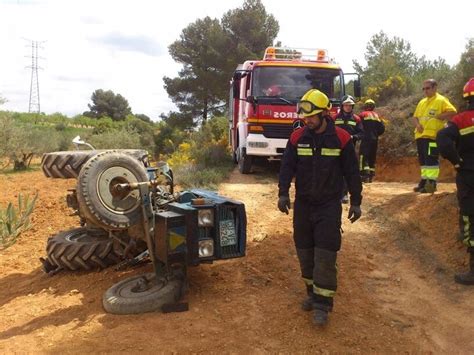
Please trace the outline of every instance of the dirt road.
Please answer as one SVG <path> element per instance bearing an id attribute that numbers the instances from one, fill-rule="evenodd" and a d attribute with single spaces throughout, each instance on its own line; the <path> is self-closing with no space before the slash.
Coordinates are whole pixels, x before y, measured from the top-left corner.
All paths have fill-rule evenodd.
<path id="1" fill-rule="evenodd" d="M 248 248 L 246 257 L 193 268 L 190 273 L 190 289 L 186 297 L 190 304 L 190 311 L 185 313 L 120 316 L 106 314 L 101 307 L 101 296 L 107 288 L 124 277 L 149 271 L 149 265 L 119 273 L 111 269 L 90 273 L 62 273 L 50 278 L 41 271 L 38 258 L 44 255 L 45 242 L 49 234 L 76 226 L 75 217 L 67 217 L 68 210 L 64 201 L 66 190 L 74 185 L 74 181 L 45 179 L 39 171 L 17 175 L 0 175 L 3 190 L 0 195 L 0 205 L 13 200 L 18 192 L 41 191 L 33 219 L 34 227 L 25 233 L 17 244 L 0 254 L 0 352 L 131 352 L 136 350 L 178 352 L 243 352 L 258 351 L 281 352 L 380 352 L 425 351 L 466 353 L 474 351 L 473 289 L 455 285 L 452 281 L 453 272 L 465 267 L 466 255 L 455 240 L 457 215 L 453 184 L 442 184 L 439 192 L 433 195 L 417 195 L 411 192 L 411 184 L 376 182 L 364 187 L 363 219 L 352 225 L 344 220 L 343 246 L 339 258 L 339 288 L 329 326 L 325 330 L 315 329 L 311 322 L 311 315 L 300 310 L 299 303 L 304 296 L 304 287 L 300 278 L 292 238 L 291 216 L 282 215 L 275 207 L 277 182 L 274 174 L 239 175 L 236 171 L 219 189 L 220 193 L 245 202 L 248 216 Z M 429 227 L 425 221 L 428 217 L 433 221 Z M 47 186 L 51 191 L 49 195 L 44 193 Z"/>

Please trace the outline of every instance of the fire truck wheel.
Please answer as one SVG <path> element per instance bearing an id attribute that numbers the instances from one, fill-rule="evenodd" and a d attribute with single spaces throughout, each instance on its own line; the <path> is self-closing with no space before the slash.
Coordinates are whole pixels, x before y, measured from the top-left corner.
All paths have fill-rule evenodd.
<path id="1" fill-rule="evenodd" d="M 245 151 L 246 150 L 242 150 L 239 156 L 238 163 L 238 165 L 240 173 L 245 174 L 249 174 L 251 171 L 252 161 L 252 157 L 247 155 Z"/>
<path id="2" fill-rule="evenodd" d="M 123 193 L 117 193 L 113 188 L 114 185 L 120 183 L 132 183 L 148 181 L 148 176 L 143 164 L 131 156 L 119 151 L 104 151 L 89 159 L 84 165 L 78 177 L 77 190 L 77 197 L 81 212 L 91 224 L 107 229 L 119 230 L 123 230 L 138 223 L 142 217 L 141 200 L 139 190 L 126 191 Z"/>
<path id="3" fill-rule="evenodd" d="M 47 254 L 47 259 L 42 259 L 44 271 L 48 273 L 60 270 L 70 270 L 72 271 L 102 269 L 120 262 L 120 255 L 113 247 L 113 240 L 109 237 L 105 231 L 97 230 L 92 231 L 85 228 L 76 228 L 68 231 L 63 231 L 48 239 L 46 248 Z"/>
<path id="4" fill-rule="evenodd" d="M 103 306 L 106 311 L 113 314 L 136 314 L 157 311 L 161 311 L 163 306 L 175 303 L 182 297 L 184 280 L 177 278 L 156 278 L 154 273 L 146 273 L 148 274 L 134 276 L 126 279 L 114 285 L 106 291 L 103 297 Z"/>
<path id="5" fill-rule="evenodd" d="M 42 169 L 45 176 L 51 178 L 60 178 L 64 179 L 73 178 L 77 178 L 83 165 L 92 157 L 106 150 L 79 150 L 77 151 L 66 151 L 52 152 L 43 154 L 41 164 Z M 146 150 L 130 149 L 118 150 L 134 157 L 138 160 L 142 162 L 144 166 L 148 166 L 148 154 Z"/>

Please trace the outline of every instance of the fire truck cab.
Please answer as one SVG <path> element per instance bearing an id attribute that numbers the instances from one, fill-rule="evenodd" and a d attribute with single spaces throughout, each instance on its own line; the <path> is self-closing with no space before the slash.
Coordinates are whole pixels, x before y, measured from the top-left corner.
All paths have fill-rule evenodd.
<path id="1" fill-rule="evenodd" d="M 238 164 L 240 173 L 247 174 L 251 172 L 252 163 L 256 157 L 262 157 L 270 159 L 280 159 L 286 146 L 287 141 L 295 126 L 304 123 L 296 112 L 296 104 L 306 91 L 313 88 L 317 89 L 325 93 L 331 100 L 334 112 L 340 107 L 341 99 L 346 93 L 346 84 L 345 77 L 350 76 L 354 77 L 349 81 L 353 86 L 349 93 L 356 97 L 360 97 L 361 90 L 359 74 L 344 74 L 340 66 L 327 56 L 327 50 L 317 49 L 303 49 L 268 47 L 262 60 L 250 60 L 238 65 L 232 77 L 231 84 L 229 106 L 229 139 L 233 154 L 234 162 Z"/>

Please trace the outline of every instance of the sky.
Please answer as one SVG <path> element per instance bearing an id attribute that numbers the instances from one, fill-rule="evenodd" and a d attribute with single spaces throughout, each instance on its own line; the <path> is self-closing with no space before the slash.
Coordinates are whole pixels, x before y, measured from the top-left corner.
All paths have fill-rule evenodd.
<path id="1" fill-rule="evenodd" d="M 71 116 L 87 111 L 92 93 L 97 89 L 111 90 L 126 97 L 134 114 L 144 113 L 157 121 L 161 113 L 176 109 L 163 87 L 163 76 L 176 77 L 181 66 L 168 54 L 168 46 L 179 38 L 183 29 L 196 20 L 207 16 L 220 19 L 226 11 L 243 6 L 244 0 L 177 0 L 173 1 L 131 0 L 0 0 L 0 96 L 8 100 L 0 108 L 6 110 L 28 112 L 31 72 L 31 40 L 42 42 L 39 51 L 39 84 L 41 111 L 48 114 L 59 112 Z M 474 38 L 471 15 L 474 9 L 474 2 L 453 0 L 448 4 L 439 0 L 353 1 L 262 0 L 267 12 L 275 16 L 281 28 L 276 39 L 288 47 L 303 48 L 322 48 L 341 65 L 345 72 L 353 72 L 352 63 L 354 59 L 363 64 L 367 43 L 374 34 L 383 31 L 390 37 L 396 36 L 409 42 L 414 53 L 432 60 L 442 57 L 451 65 L 457 64 L 469 38 Z"/>

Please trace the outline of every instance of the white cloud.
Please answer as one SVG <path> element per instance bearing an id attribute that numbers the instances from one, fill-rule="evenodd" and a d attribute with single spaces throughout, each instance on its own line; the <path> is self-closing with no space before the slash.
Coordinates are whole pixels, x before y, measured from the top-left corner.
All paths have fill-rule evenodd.
<path id="1" fill-rule="evenodd" d="M 72 115 L 85 111 L 93 91 L 100 88 L 113 90 L 128 99 L 133 112 L 146 114 L 154 119 L 175 108 L 163 87 L 162 76 L 176 76 L 180 66 L 171 59 L 167 47 L 180 36 L 182 29 L 199 18 L 206 16 L 221 18 L 224 12 L 242 5 L 244 0 L 231 0 L 216 2 L 212 0 L 163 2 L 139 0 L 115 1 L 72 0 L 66 1 L 48 0 L 0 0 L 0 42 L 3 46 L 0 58 L 0 94 L 10 100 L 2 108 L 27 112 L 31 72 L 27 68 L 31 51 L 25 38 L 43 41 L 39 63 L 44 69 L 39 72 L 42 111 L 49 113 L 57 111 Z M 397 36 L 410 42 L 414 51 L 432 60 L 442 56 L 451 65 L 456 64 L 467 42 L 468 36 L 473 36 L 470 25 L 469 11 L 459 11 L 457 6 L 438 6 L 435 1 L 402 1 L 387 3 L 363 0 L 357 2 L 344 0 L 323 3 L 303 1 L 263 0 L 266 10 L 277 18 L 281 28 L 277 39 L 289 46 L 325 48 L 343 67 L 344 71 L 352 71 L 352 59 L 362 61 L 366 45 L 372 35 L 382 30 L 390 36 Z"/>

